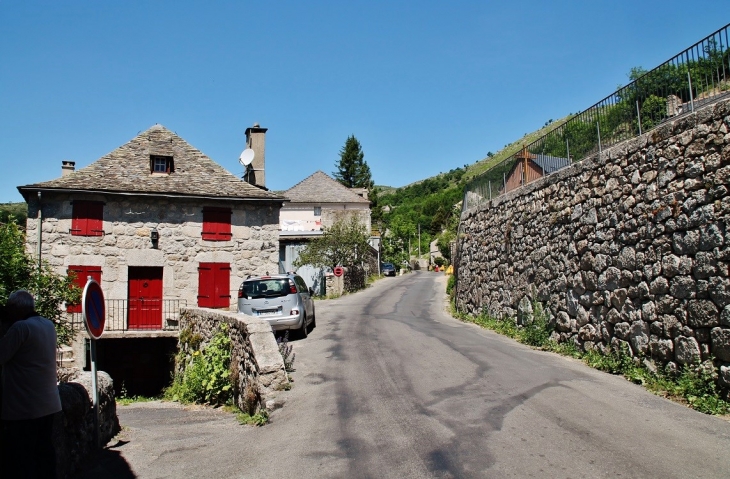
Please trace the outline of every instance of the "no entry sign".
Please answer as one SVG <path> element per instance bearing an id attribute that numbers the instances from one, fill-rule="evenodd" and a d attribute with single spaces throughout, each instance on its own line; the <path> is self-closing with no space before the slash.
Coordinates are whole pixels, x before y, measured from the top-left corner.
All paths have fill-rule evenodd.
<path id="1" fill-rule="evenodd" d="M 87 330 L 90 336 L 94 339 L 99 339 L 103 333 L 105 325 L 105 306 L 104 295 L 101 287 L 94 279 L 89 278 L 84 288 L 82 298 L 82 312 Z"/>
<path id="2" fill-rule="evenodd" d="M 342 276 L 344 272 L 343 268 L 339 266 L 338 266 L 333 269 L 333 271 L 334 275 L 338 277 Z"/>

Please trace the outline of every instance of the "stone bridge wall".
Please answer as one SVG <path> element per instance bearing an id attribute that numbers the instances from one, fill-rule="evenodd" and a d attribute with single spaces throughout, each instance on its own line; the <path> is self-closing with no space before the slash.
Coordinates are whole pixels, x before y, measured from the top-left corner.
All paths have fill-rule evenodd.
<path id="1" fill-rule="evenodd" d="M 649 356 L 661 363 L 673 366 L 714 357 L 719 360 L 726 388 L 730 382 L 730 252 L 730 133 L 730 101 L 726 100 L 668 122 L 636 139 L 628 141 L 492 201 L 482 207 L 462 213 L 458 242 L 459 252 L 456 304 L 459 311 L 475 314 L 487 312 L 495 316 L 516 316 L 518 305 L 524 297 L 544 303 L 556 327 L 555 338 L 563 342 L 572 341 L 584 349 L 629 345 L 633 353 Z"/>
<path id="2" fill-rule="evenodd" d="M 233 387 L 235 404 L 243 411 L 249 410 L 245 395 L 248 389 L 255 391 L 258 403 L 257 407 L 275 408 L 274 398 L 277 391 L 285 389 L 289 384 L 282 357 L 270 326 L 266 321 L 241 314 L 209 309 L 190 308 L 182 311 L 180 321 L 180 337 L 189 334 L 199 334 L 204 345 L 214 336 L 220 324 L 227 324 L 232 346 L 231 369 L 235 377 Z M 180 344 L 181 352 L 191 354 L 193 350 L 186 350 L 186 344 Z"/>

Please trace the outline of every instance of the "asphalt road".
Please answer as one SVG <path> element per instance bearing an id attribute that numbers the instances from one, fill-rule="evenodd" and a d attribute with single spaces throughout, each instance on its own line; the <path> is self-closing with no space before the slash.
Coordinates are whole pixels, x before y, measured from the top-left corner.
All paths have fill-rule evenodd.
<path id="1" fill-rule="evenodd" d="M 166 403 L 144 403 L 118 408 L 124 432 L 90 463 L 80 477 L 204 478 L 414 478 L 521 477 L 592 478 L 614 477 L 709 478 L 730 477 L 730 422 L 696 412 L 656 396 L 619 377 L 595 371 L 578 362 L 550 353 L 536 351 L 473 325 L 458 322 L 446 314 L 444 300 L 445 278 L 440 274 L 421 272 L 394 278 L 384 278 L 366 291 L 316 304 L 318 326 L 307 339 L 292 342 L 296 354 L 293 390 L 283 393 L 286 405 L 272 414 L 271 423 L 263 428 L 239 426 L 230 413 L 202 408 L 188 408 Z"/>

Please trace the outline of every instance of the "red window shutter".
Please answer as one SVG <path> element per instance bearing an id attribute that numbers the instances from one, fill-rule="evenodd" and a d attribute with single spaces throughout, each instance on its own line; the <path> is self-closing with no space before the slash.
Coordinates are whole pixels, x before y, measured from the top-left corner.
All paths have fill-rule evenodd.
<path id="1" fill-rule="evenodd" d="M 102 270 L 100 266 L 91 266 L 71 265 L 68 269 L 68 275 L 74 274 L 73 284 L 83 290 L 86 284 L 88 276 L 91 276 L 97 283 L 101 284 Z M 73 305 L 67 305 L 67 312 L 74 313 L 82 313 L 82 308 L 81 303 Z"/>
<path id="2" fill-rule="evenodd" d="M 225 308 L 230 306 L 230 273 L 231 269 L 229 263 L 217 263 L 215 270 L 215 300 L 216 302 L 215 307 Z"/>
<path id="3" fill-rule="evenodd" d="M 79 201 L 74 201 L 73 205 L 71 234 L 82 236 L 103 236 L 103 203 L 99 202 Z"/>
<path id="4" fill-rule="evenodd" d="M 88 214 L 87 231 L 89 236 L 103 236 L 103 203 L 89 203 L 88 208 Z"/>
<path id="5" fill-rule="evenodd" d="M 203 210 L 203 222 L 202 239 L 212 241 L 225 241 L 230 240 L 232 236 L 231 231 L 231 209 L 218 209 L 208 208 Z"/>
<path id="6" fill-rule="evenodd" d="M 213 299 L 214 295 L 213 286 L 214 284 L 213 271 L 212 267 L 214 263 L 200 263 L 198 270 L 199 272 L 198 307 L 213 307 Z"/>
<path id="7" fill-rule="evenodd" d="M 86 210 L 87 212 L 86 202 L 78 201 L 73 202 L 72 219 L 71 235 L 84 235 L 86 230 L 87 223 L 86 219 L 87 215 Z"/>

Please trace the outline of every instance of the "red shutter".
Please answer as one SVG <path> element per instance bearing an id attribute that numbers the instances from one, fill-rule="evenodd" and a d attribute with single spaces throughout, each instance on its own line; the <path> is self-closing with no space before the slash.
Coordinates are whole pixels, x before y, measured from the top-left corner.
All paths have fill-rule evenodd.
<path id="1" fill-rule="evenodd" d="M 200 263 L 199 268 L 199 280 L 198 307 L 219 308 L 226 308 L 230 306 L 230 273 L 231 269 L 229 263 Z"/>
<path id="2" fill-rule="evenodd" d="M 203 222 L 202 239 L 212 241 L 225 241 L 230 240 L 232 236 L 231 231 L 231 209 L 214 209 L 210 208 L 203 211 Z"/>
<path id="3" fill-rule="evenodd" d="M 103 203 L 94 203 L 88 203 L 87 236 L 103 236 Z"/>
<path id="4" fill-rule="evenodd" d="M 231 269 L 229 263 L 218 263 L 214 271 L 215 279 L 215 295 L 216 305 L 213 307 L 226 308 L 230 306 L 230 273 Z"/>
<path id="5" fill-rule="evenodd" d="M 74 201 L 73 205 L 71 234 L 82 236 L 103 236 L 103 203 L 98 202 L 80 201 Z"/>
<path id="6" fill-rule="evenodd" d="M 214 282 L 213 279 L 213 267 L 214 263 L 200 263 L 198 270 L 199 274 L 198 307 L 212 307 L 212 300 L 214 295 L 213 286 Z"/>
<path id="7" fill-rule="evenodd" d="M 68 275 L 74 274 L 74 285 L 75 285 L 83 290 L 86 284 L 88 276 L 91 276 L 97 283 L 101 284 L 102 269 L 98 266 L 90 266 L 72 265 L 68 267 Z M 74 313 L 78 313 L 82 312 L 82 307 L 80 303 L 75 305 L 67 305 L 67 312 Z"/>

